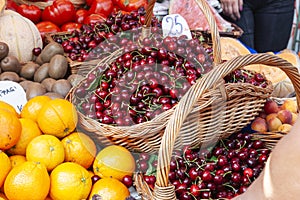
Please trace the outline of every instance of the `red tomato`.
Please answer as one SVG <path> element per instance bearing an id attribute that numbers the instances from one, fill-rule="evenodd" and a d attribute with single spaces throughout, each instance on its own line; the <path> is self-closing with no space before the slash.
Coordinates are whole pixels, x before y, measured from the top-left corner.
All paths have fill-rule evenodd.
<path id="1" fill-rule="evenodd" d="M 107 16 L 111 14 L 113 10 L 113 4 L 112 0 L 93 0 L 93 2 L 89 10 L 89 14 L 94 14 L 92 13 L 99 14 L 100 14 L 107 17 Z"/>
<path id="2" fill-rule="evenodd" d="M 45 34 L 52 33 L 60 32 L 60 28 L 55 24 L 49 21 L 44 21 L 37 23 L 36 26 L 38 29 L 43 39 L 45 36 Z"/>
<path id="3" fill-rule="evenodd" d="M 13 10 L 13 11 L 17 11 L 18 5 L 13 1 L 15 0 L 7 0 L 6 7 L 6 9 Z"/>
<path id="4" fill-rule="evenodd" d="M 82 24 L 86 16 L 87 17 L 88 15 L 88 10 L 84 9 L 78 9 L 75 14 L 75 22 L 80 23 Z"/>
<path id="5" fill-rule="evenodd" d="M 29 19 L 33 22 L 36 23 L 40 22 L 42 12 L 40 8 L 34 5 L 21 4 L 17 9 L 17 12 L 23 16 Z"/>
<path id="6" fill-rule="evenodd" d="M 72 2 L 68 0 L 55 0 L 51 6 L 47 6 L 42 13 L 42 20 L 45 21 L 50 21 L 54 23 L 59 26 L 68 22 L 71 22 L 75 20 L 75 13 L 76 11 L 74 6 Z"/>
<path id="7" fill-rule="evenodd" d="M 148 1 L 146 0 L 112 0 L 115 5 L 116 5 L 122 10 L 129 12 L 135 10 L 136 10 L 140 7 L 146 7 L 148 5 Z"/>
<path id="8" fill-rule="evenodd" d="M 104 22 L 106 19 L 106 17 L 99 14 L 91 14 L 87 16 L 84 20 L 84 24 L 93 24 L 97 22 Z"/>
<path id="9" fill-rule="evenodd" d="M 69 22 L 61 26 L 61 31 L 66 31 L 70 32 L 74 30 L 76 30 L 80 31 L 80 29 L 82 25 L 81 23 L 71 22 Z"/>

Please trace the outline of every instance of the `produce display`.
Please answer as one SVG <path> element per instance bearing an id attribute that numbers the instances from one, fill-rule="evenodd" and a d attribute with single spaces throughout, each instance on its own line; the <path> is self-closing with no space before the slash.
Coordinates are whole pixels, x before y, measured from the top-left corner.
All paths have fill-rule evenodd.
<path id="1" fill-rule="evenodd" d="M 200 31 L 192 31 L 192 39 L 188 40 L 186 36 L 174 37 L 169 36 L 163 37 L 161 21 L 153 16 L 151 20 L 151 33 L 143 35 L 142 29 L 146 22 L 146 14 L 147 0 L 86 0 L 85 6 L 79 6 L 69 0 L 55 0 L 49 5 L 41 7 L 36 0 L 26 4 L 0 0 L 0 81 L 11 81 L 19 83 L 26 93 L 27 103 L 18 111 L 7 102 L 0 100 L 0 200 L 77 200 L 140 200 L 144 189 L 139 187 L 137 176 L 141 176 L 149 191 L 153 191 L 155 186 L 159 158 L 157 152 L 151 153 L 130 151 L 122 145 L 104 145 L 89 132 L 81 128 L 81 114 L 100 123 L 113 128 L 132 126 L 143 123 L 148 123 L 162 113 L 175 109 L 182 98 L 196 82 L 212 70 L 214 66 L 213 50 L 210 37 Z M 253 85 L 262 88 L 274 87 L 273 98 L 268 98 L 258 116 L 242 130 L 226 138 L 219 139 L 208 146 L 195 146 L 187 145 L 174 149 L 169 167 L 168 182 L 175 187 L 175 192 L 177 200 L 222 199 L 231 199 L 245 192 L 260 174 L 272 150 L 267 140 L 257 137 L 278 132 L 283 136 L 289 133 L 298 117 L 299 111 L 295 98 L 290 98 L 295 90 L 291 81 L 283 71 L 266 65 L 257 64 L 244 67 L 233 71 L 220 80 L 223 85 Z M 209 29 L 201 13 L 198 22 L 190 11 L 200 13 L 194 1 L 179 3 L 175 0 L 171 0 L 170 13 L 180 13 L 186 18 L 191 27 L 205 30 Z M 237 56 L 250 54 L 249 50 L 233 38 L 222 37 L 220 41 L 221 45 L 223 63 Z M 275 54 L 298 67 L 299 59 L 295 53 L 286 50 Z M 231 30 L 232 26 L 214 12 L 220 32 Z M 74 73 L 70 70 L 73 64 L 81 65 L 85 63 L 90 68 L 84 73 Z M 74 95 L 71 102 L 67 97 L 72 89 Z M 111 60 L 103 63 L 107 56 Z M 288 98 L 278 101 L 282 96 Z"/>

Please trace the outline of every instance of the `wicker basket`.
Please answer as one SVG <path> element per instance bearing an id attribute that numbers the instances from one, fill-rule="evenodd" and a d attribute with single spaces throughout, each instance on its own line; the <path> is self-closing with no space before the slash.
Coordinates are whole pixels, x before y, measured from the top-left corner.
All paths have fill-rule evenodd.
<path id="1" fill-rule="evenodd" d="M 52 2 L 54 1 L 35 1 L 35 2 L 27 0 L 15 0 L 13 1 L 19 5 L 23 4 L 30 5 L 34 5 L 38 7 L 43 10 L 45 8 L 48 6 L 52 5 Z M 76 7 L 74 8 L 78 8 L 81 7 L 85 5 L 85 0 L 70 0 L 73 4 Z"/>
<path id="2" fill-rule="evenodd" d="M 226 74 L 232 70 L 247 65 L 257 63 L 266 64 L 278 67 L 284 71 L 292 81 L 295 88 L 298 106 L 300 108 L 300 76 L 296 67 L 284 60 L 268 54 L 259 54 L 255 55 L 250 55 L 238 57 L 218 66 L 212 71 L 207 74 L 201 79 L 198 82 L 181 100 L 169 120 L 163 135 L 158 154 L 158 162 L 155 187 L 152 192 L 139 174 L 135 177 L 135 183 L 137 190 L 143 198 L 148 200 L 152 199 L 159 200 L 171 200 L 176 199 L 175 192 L 175 187 L 168 182 L 169 164 L 171 160 L 172 153 L 177 141 L 179 140 L 183 133 L 181 131 L 194 108 L 199 106 L 197 104 L 198 100 L 198 96 L 202 96 L 205 95 L 206 91 L 215 87 L 216 80 L 221 79 Z M 275 145 L 278 140 L 283 136 L 279 133 L 270 133 L 265 135 L 263 139 L 270 144 L 270 148 Z M 215 123 L 222 126 L 218 118 Z M 229 123 L 236 123 L 236 121 L 229 121 Z M 216 130 L 215 135 L 218 135 L 218 130 Z M 246 112 L 246 106 L 242 108 Z M 244 119 L 241 116 L 239 120 Z M 203 137 L 202 133 L 199 137 Z M 237 113 L 233 114 L 237 116 Z"/>
<path id="3" fill-rule="evenodd" d="M 262 88 L 246 83 L 225 83 L 222 78 L 240 66 L 236 66 L 236 63 L 229 62 L 230 64 L 220 65 L 214 73 L 210 73 L 209 80 L 205 79 L 208 83 L 200 79 L 190 90 L 188 94 L 184 98 L 180 100 L 180 104 L 192 108 L 184 123 L 181 127 L 181 133 L 175 144 L 176 148 L 180 148 L 184 145 L 192 145 L 207 144 L 218 138 L 224 138 L 243 128 L 253 120 L 259 113 L 263 107 L 266 100 L 272 94 L 272 84 L 269 84 L 267 88 Z M 96 120 L 90 118 L 79 112 L 79 125 L 84 131 L 89 132 L 92 137 L 104 145 L 109 145 L 114 144 L 121 145 L 132 151 L 141 152 L 157 152 L 161 143 L 161 139 L 164 133 L 165 128 L 176 107 L 166 111 L 149 121 L 131 126 L 114 126 L 100 123 Z M 221 61 L 220 56 L 219 36 L 217 31 L 212 31 L 213 44 L 215 61 L 216 66 Z M 259 64 L 269 64 L 269 58 L 261 55 L 257 55 L 252 57 L 246 57 L 245 64 Z M 216 25 L 205 0 L 198 0 L 197 2 L 204 11 L 210 22 L 212 30 L 216 30 Z M 68 100 L 76 104 L 76 98 L 73 92 L 84 83 L 85 79 L 71 90 L 67 96 Z M 104 61 L 107 65 L 111 61 L 112 57 Z M 205 91 L 198 89 L 206 87 Z M 285 62 L 280 62 L 286 65 L 289 65 Z M 208 84 L 213 87 L 208 87 Z"/>

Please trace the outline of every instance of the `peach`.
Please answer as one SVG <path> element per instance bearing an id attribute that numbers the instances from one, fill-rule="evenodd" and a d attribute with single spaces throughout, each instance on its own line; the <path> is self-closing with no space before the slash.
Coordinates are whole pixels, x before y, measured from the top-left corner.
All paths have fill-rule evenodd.
<path id="1" fill-rule="evenodd" d="M 259 114 L 259 118 L 260 117 L 264 119 L 266 118 L 267 114 L 264 112 L 260 112 Z"/>
<path id="2" fill-rule="evenodd" d="M 273 118 L 269 118 L 267 121 L 268 130 L 271 131 L 277 131 L 278 129 L 282 124 L 281 120 L 277 117 L 271 117 Z"/>
<path id="3" fill-rule="evenodd" d="M 291 111 L 287 110 L 280 110 L 277 114 L 277 116 L 281 121 L 283 124 L 291 124 L 292 120 L 292 115 Z"/>
<path id="4" fill-rule="evenodd" d="M 298 114 L 294 113 L 292 113 L 292 120 L 291 124 L 294 125 L 298 117 Z"/>
<path id="5" fill-rule="evenodd" d="M 297 103 L 296 101 L 291 99 L 286 99 L 288 100 L 285 100 L 281 107 L 282 107 L 283 110 L 288 110 L 292 112 L 293 113 L 297 113 L 298 107 L 297 108 Z"/>
<path id="6" fill-rule="evenodd" d="M 287 133 L 285 134 L 289 133 L 292 127 L 292 125 L 288 124 L 281 124 L 283 125 L 279 126 L 278 131 L 283 133 Z"/>
<path id="7" fill-rule="evenodd" d="M 268 114 L 266 117 L 267 122 L 270 118 L 278 117 L 276 116 L 279 114 L 275 113 L 270 113 L 272 114 Z"/>
<path id="8" fill-rule="evenodd" d="M 264 106 L 264 110 L 267 115 L 273 113 L 277 113 L 279 110 L 278 104 L 274 101 L 272 100 L 267 100 Z"/>
<path id="9" fill-rule="evenodd" d="M 267 125 L 266 120 L 260 117 L 256 117 L 258 118 L 255 118 L 253 122 L 251 124 L 251 129 L 258 132 L 266 132 L 268 129 Z"/>

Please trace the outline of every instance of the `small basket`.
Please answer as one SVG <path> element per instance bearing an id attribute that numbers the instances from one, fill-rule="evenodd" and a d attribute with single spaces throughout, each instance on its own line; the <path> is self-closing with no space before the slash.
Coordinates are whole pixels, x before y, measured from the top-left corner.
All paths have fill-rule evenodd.
<path id="1" fill-rule="evenodd" d="M 208 144 L 217 138 L 224 138 L 242 129 L 254 119 L 262 109 L 267 98 L 271 96 L 272 90 L 272 85 L 270 82 L 266 88 L 259 87 L 248 83 L 225 83 L 222 78 L 239 67 L 251 64 L 274 64 L 273 57 L 268 57 L 268 55 L 251 55 L 241 60 L 237 60 L 223 64 L 218 67 L 208 76 L 203 76 L 210 78 L 199 79 L 195 85 L 191 87 L 189 92 L 179 101 L 181 105 L 191 109 L 183 125 L 181 125 L 180 134 L 175 145 L 177 149 L 185 145 L 191 145 Z M 109 145 L 114 144 L 123 146 L 132 151 L 139 152 L 157 152 L 161 143 L 165 128 L 175 110 L 181 109 L 176 106 L 171 109 L 166 111 L 149 121 L 130 126 L 114 126 L 101 123 L 78 112 L 80 127 L 90 134 L 95 139 L 105 145 Z M 197 0 L 198 5 L 203 9 L 213 30 L 212 33 L 214 61 L 217 66 L 221 62 L 220 55 L 219 37 L 214 19 L 205 0 Z M 72 88 L 66 98 L 73 103 L 75 98 L 74 92 L 86 80 L 84 79 L 76 87 Z M 115 57 L 111 57 L 102 62 L 107 65 Z M 278 65 L 287 66 L 289 63 L 278 60 Z M 287 68 L 294 72 L 294 68 Z M 93 73 L 92 69 L 89 73 Z"/>
<path id="2" fill-rule="evenodd" d="M 158 154 L 158 161 L 156 179 L 154 190 L 150 190 L 140 174 L 137 174 L 135 181 L 136 188 L 142 197 L 142 199 L 153 200 L 176 200 L 175 190 L 175 186 L 171 185 L 168 180 L 169 169 L 169 164 L 171 160 L 173 149 L 176 149 L 176 143 L 182 135 L 181 130 L 193 110 L 197 105 L 198 97 L 204 95 L 207 90 L 214 88 L 216 81 L 220 79 L 230 71 L 247 65 L 256 63 L 267 64 L 274 67 L 278 67 L 284 71 L 292 81 L 295 88 L 298 106 L 300 108 L 300 76 L 296 67 L 284 60 L 275 56 L 266 54 L 258 54 L 252 55 L 240 56 L 224 63 L 219 65 L 199 80 L 197 84 L 192 87 L 181 100 L 170 118 L 167 125 L 162 138 Z M 269 148 L 272 148 L 283 135 L 279 133 L 271 133 L 269 134 L 260 135 L 260 139 L 262 139 L 269 144 Z M 243 120 L 241 116 L 238 120 Z M 216 120 L 218 125 L 220 121 Z M 204 105 L 200 105 L 201 108 Z M 246 107 L 242 108 L 246 110 Z M 236 123 L 232 121 L 231 123 Z"/>
<path id="3" fill-rule="evenodd" d="M 34 5 L 38 7 L 43 10 L 44 9 L 48 6 L 51 6 L 53 2 L 54 1 L 37 1 L 35 2 L 27 0 L 15 0 L 13 1 L 19 5 L 23 4 L 30 5 Z M 75 8 L 78 8 L 84 6 L 86 1 L 84 0 L 70 0 L 73 4 Z"/>

